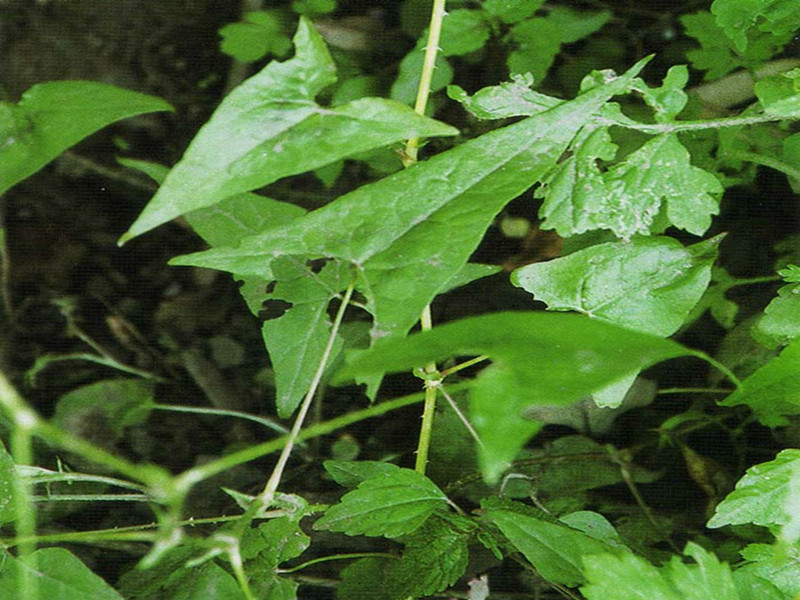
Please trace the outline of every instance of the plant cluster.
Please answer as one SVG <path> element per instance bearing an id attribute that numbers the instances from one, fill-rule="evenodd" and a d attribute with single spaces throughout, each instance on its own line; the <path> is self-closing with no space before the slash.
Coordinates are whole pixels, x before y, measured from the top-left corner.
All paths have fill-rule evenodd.
<path id="1" fill-rule="evenodd" d="M 719 263 L 724 234 L 711 234 L 725 189 L 754 184 L 758 165 L 782 173 L 794 189 L 799 185 L 800 67 L 784 53 L 800 27 L 800 6 L 774 0 L 715 0 L 708 9 L 657 22 L 662 55 L 634 59 L 613 28 L 653 17 L 594 2 L 576 8 L 545 0 L 405 1 L 398 22 L 402 33 L 419 39 L 391 70 L 370 63 L 377 41 L 343 26 L 334 0 L 298 0 L 284 7 L 250 13 L 222 30 L 223 50 L 241 61 L 267 61 L 263 68 L 231 89 L 173 167 L 124 157 L 119 162 L 156 180 L 159 189 L 120 240 L 121 244 L 180 217 L 209 245 L 207 250 L 174 258 L 170 264 L 231 272 L 251 313 L 264 318 L 261 331 L 274 377 L 276 416 L 293 421 L 287 429 L 267 416 L 217 409 L 220 416 L 247 419 L 277 430 L 270 439 L 232 446 L 227 452 L 176 474 L 69 433 L 69 418 L 91 408 L 115 440 L 159 410 L 216 411 L 158 404 L 153 380 L 133 367 L 96 356 L 125 374 L 66 393 L 49 420 L 42 417 L 5 375 L 0 374 L 4 446 L 0 444 L 0 522 L 3 526 L 0 598 L 287 599 L 310 596 L 335 577 L 340 600 L 424 597 L 445 593 L 476 600 L 501 596 L 487 572 L 516 573 L 524 584 L 568 599 L 746 599 L 795 600 L 800 596 L 800 455 L 790 436 L 800 410 L 800 275 L 796 244 L 785 241 L 773 271 L 746 278 L 733 275 Z M 97 82 L 55 81 L 34 85 L 16 104 L 0 103 L 0 194 L 37 172 L 83 138 L 119 120 L 172 107 L 158 98 Z M 422 403 L 414 465 L 386 456 L 357 461 L 358 445 L 342 435 L 322 465 L 327 479 L 347 492 L 325 502 L 286 489 L 285 471 L 303 444 L 363 420 Z M 505 278 L 530 297 L 530 311 L 490 311 L 439 325 L 430 309 L 442 296 L 487 277 Z M 663 476 L 659 465 L 639 457 L 673 447 L 705 500 L 700 522 L 653 507 L 642 490 Z M 157 522 L 85 531 L 39 531 L 61 506 L 101 502 L 146 502 Z M 271 473 L 255 490 L 225 488 L 238 510 L 202 520 L 186 512 L 190 494 L 209 479 L 277 453 Z M 522 239 L 539 230 L 558 234 L 559 257 L 509 267 L 470 262 L 488 231 L 497 227 Z M 65 544 L 147 543 L 147 554 L 111 585 L 92 572 Z M 624 445 L 608 442 L 624 412 L 677 396 L 690 400 Z M 315 210 L 255 191 L 292 178 L 343 192 Z M 355 382 L 372 404 L 309 424 L 312 402 L 330 402 Z M 734 290 L 782 281 L 775 297 L 742 320 Z M 686 333 L 704 319 L 729 335 L 728 352 L 693 347 Z M 734 458 L 725 466 L 692 446 L 691 433 L 721 431 Z M 711 371 L 703 383 L 659 384 L 663 364 Z M 389 399 L 381 384 L 396 373 L 413 373 L 425 391 Z M 782 435 L 786 443 L 756 461 L 749 437 L 754 430 Z M 76 469 L 54 468 L 35 440 L 74 457 Z M 506 81 L 466 91 L 481 68 L 509 75 Z M 519 201 L 538 207 L 538 226 L 505 211 Z M 569 427 L 571 432 L 537 445 L 546 425 Z M 613 485 L 633 501 L 596 493 Z M 458 114 L 459 129 L 433 117 Z M 684 53 L 690 64 L 670 64 L 670 54 Z M 647 75 L 649 67 L 662 70 L 658 84 Z M 701 71 L 707 82 L 686 88 Z"/>

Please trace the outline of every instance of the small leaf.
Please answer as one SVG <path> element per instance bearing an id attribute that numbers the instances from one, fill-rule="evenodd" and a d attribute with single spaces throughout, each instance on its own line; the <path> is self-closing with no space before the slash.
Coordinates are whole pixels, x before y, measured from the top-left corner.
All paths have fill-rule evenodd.
<path id="1" fill-rule="evenodd" d="M 419 116 L 409 108 L 392 101 L 376 98 L 360 99 L 332 109 L 323 108 L 314 102 L 315 96 L 335 81 L 335 67 L 321 37 L 305 18 L 301 18 L 294 40 L 297 54 L 283 63 L 272 62 L 229 94 L 195 137 L 181 160 L 173 169 L 157 193 L 121 240 L 123 242 L 187 212 L 212 205 L 230 196 L 258 188 L 284 177 L 315 169 L 356 153 L 384 146 L 412 136 L 454 135 L 455 128 Z"/>
<path id="2" fill-rule="evenodd" d="M 440 51 L 444 57 L 462 55 L 478 50 L 484 46 L 490 37 L 490 28 L 481 10 L 457 9 L 449 12 L 443 22 L 440 43 Z"/>
<path id="3" fill-rule="evenodd" d="M 530 89 L 534 82 L 533 76 L 529 73 L 523 75 L 513 75 L 511 81 L 494 86 L 484 87 L 470 97 L 463 89 L 456 85 L 448 86 L 448 94 L 450 98 L 459 102 L 467 110 L 479 119 L 496 119 L 520 116 L 532 116 L 550 109 L 564 102 L 560 99 L 536 92 Z"/>
<path id="4" fill-rule="evenodd" d="M 711 11 L 715 16 L 717 23 L 734 42 L 737 49 L 742 52 L 747 49 L 750 36 L 755 32 L 765 32 L 777 38 L 784 37 L 792 38 L 800 27 L 800 12 L 794 2 L 783 0 L 714 0 L 711 7 Z"/>
<path id="5" fill-rule="evenodd" d="M 315 524 L 315 529 L 329 529 L 351 535 L 383 536 L 389 538 L 397 537 L 414 531 L 438 508 L 443 508 L 446 503 L 446 497 L 442 491 L 426 477 L 412 470 L 396 467 L 390 471 L 377 474 L 361 482 L 357 489 L 345 494 L 338 504 L 331 506 Z"/>
<path id="6" fill-rule="evenodd" d="M 788 424 L 786 416 L 800 414 L 800 339 L 790 344 L 776 357 L 760 368 L 742 382 L 741 387 L 725 399 L 721 404 L 727 406 L 747 405 L 751 408 L 760 422 L 769 428 Z"/>
<path id="7" fill-rule="evenodd" d="M 507 60 L 508 69 L 511 74 L 531 73 L 535 81 L 539 82 L 543 81 L 556 56 L 561 48 L 562 39 L 559 31 L 548 19 L 541 17 L 534 17 L 518 23 L 513 26 L 509 36 L 516 48 L 509 53 Z"/>
<path id="8" fill-rule="evenodd" d="M 269 55 L 280 57 L 285 56 L 291 48 L 291 42 L 286 32 L 286 19 L 277 11 L 261 11 L 247 12 L 243 18 L 243 22 L 233 23 L 224 26 L 219 31 L 222 38 L 221 51 L 241 62 L 253 62 Z"/>
<path id="9" fill-rule="evenodd" d="M 484 0 L 482 7 L 486 12 L 506 23 L 514 23 L 522 20 L 532 15 L 544 4 L 544 0 Z"/>
<path id="10" fill-rule="evenodd" d="M 97 82 L 85 81 L 52 81 L 35 85 L 25 92 L 17 106 L 0 102 L 0 196 L 17 183 L 35 173 L 61 153 L 98 130 L 119 120 L 151 112 L 173 110 L 169 104 L 159 98 Z"/>
<path id="11" fill-rule="evenodd" d="M 626 242 L 599 244 L 550 261 L 527 265 L 513 272 L 510 278 L 513 284 L 526 290 L 548 305 L 549 310 L 573 310 L 612 323 L 656 335 L 669 336 L 677 331 L 707 288 L 721 237 L 686 248 L 673 238 L 660 237 L 636 239 Z"/>
<path id="12" fill-rule="evenodd" d="M 18 559 L 7 553 L 4 554 L 0 571 L 0 597 L 9 599 L 20 598 L 20 581 L 24 573 L 35 578 L 39 596 L 48 600 L 75 600 L 89 598 L 93 600 L 123 600 L 121 596 L 101 578 L 90 571 L 88 567 L 69 551 L 59 548 L 48 548 L 38 550 L 31 554 Z M 230 596 L 221 597 L 220 600 L 233 600 Z"/>
<path id="13" fill-rule="evenodd" d="M 792 282 L 790 285 L 782 286 L 778 291 L 777 297 L 773 298 L 764 310 L 763 314 L 754 327 L 753 334 L 759 342 L 771 348 L 775 348 L 789 343 L 800 335 L 800 285 Z"/>
<path id="14" fill-rule="evenodd" d="M 735 488 L 717 507 L 714 515 L 706 525 L 711 528 L 750 523 L 772 528 L 782 527 L 781 537 L 793 545 L 800 537 L 800 458 L 800 449 L 787 449 L 782 451 L 771 461 L 751 467 L 737 483 Z"/>
<path id="15" fill-rule="evenodd" d="M 688 96 L 684 90 L 689 78 L 688 68 L 684 65 L 676 65 L 671 67 L 664 78 L 662 86 L 658 88 L 652 88 L 642 81 L 639 89 L 646 103 L 653 108 L 656 114 L 656 119 L 660 122 L 671 122 L 684 109 L 688 101 Z"/>

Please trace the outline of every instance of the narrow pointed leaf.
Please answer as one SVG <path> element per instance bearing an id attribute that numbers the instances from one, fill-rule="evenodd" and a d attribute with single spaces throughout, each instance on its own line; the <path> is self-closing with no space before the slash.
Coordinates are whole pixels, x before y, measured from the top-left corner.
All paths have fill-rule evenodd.
<path id="1" fill-rule="evenodd" d="M 361 482 L 356 489 L 344 495 L 338 504 L 331 506 L 315 524 L 315 529 L 328 529 L 352 535 L 382 536 L 392 538 L 415 531 L 437 508 L 443 508 L 446 504 L 446 496 L 436 485 L 424 476 L 412 470 L 396 467 L 388 472 L 378 473 Z"/>
<path id="2" fill-rule="evenodd" d="M 664 237 L 635 239 L 628 242 L 599 244 L 547 262 L 531 264 L 513 271 L 511 281 L 547 304 L 550 310 L 572 310 L 612 323 L 656 335 L 667 336 L 676 332 L 708 286 L 720 238 L 685 248 L 676 240 Z"/>
<path id="3" fill-rule="evenodd" d="M 229 94 L 191 143 L 183 158 L 170 173 L 165 183 L 121 240 L 127 240 L 185 213 L 214 204 L 232 195 L 256 189 L 284 177 L 315 169 L 356 153 L 380 147 L 414 136 L 454 135 L 457 131 L 451 127 L 420 116 L 402 104 L 378 98 L 361 99 L 332 109 L 321 107 L 313 100 L 318 93 L 336 80 L 335 67 L 322 39 L 308 20 L 302 18 L 294 39 L 296 55 L 285 62 L 272 62 Z"/>
<path id="4" fill-rule="evenodd" d="M 17 105 L 0 102 L 0 195 L 20 181 L 35 173 L 64 151 L 95 132 L 119 120 L 151 112 L 173 110 L 169 104 L 159 98 L 98 82 L 84 81 L 53 81 L 35 85 L 25 92 Z"/>
<path id="5" fill-rule="evenodd" d="M 373 338 L 405 333 L 413 324 L 421 311 L 465 264 L 499 209 L 544 176 L 573 138 L 612 95 L 625 92 L 645 61 L 639 62 L 631 71 L 552 109 L 505 128 L 490 132 L 429 160 L 346 195 L 290 225 L 248 238 L 237 248 L 213 250 L 174 259 L 173 264 L 201 266 L 266 277 L 270 262 L 279 255 L 290 254 L 340 258 L 355 264 L 360 273 L 359 289 L 367 298 L 367 307 L 375 318 Z"/>

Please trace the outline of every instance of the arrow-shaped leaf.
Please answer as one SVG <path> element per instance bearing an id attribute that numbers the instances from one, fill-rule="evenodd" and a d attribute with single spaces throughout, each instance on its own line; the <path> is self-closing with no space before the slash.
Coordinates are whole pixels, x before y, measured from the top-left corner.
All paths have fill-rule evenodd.
<path id="1" fill-rule="evenodd" d="M 308 20 L 302 18 L 294 39 L 296 55 L 285 62 L 272 62 L 229 94 L 193 140 L 182 159 L 171 171 L 164 184 L 121 240 L 125 241 L 185 213 L 214 204 L 230 196 L 262 187 L 281 178 L 315 169 L 356 153 L 384 146 L 409 137 L 420 136 L 456 135 L 455 128 L 418 115 L 406 105 L 379 98 L 360 99 L 337 108 L 325 108 L 315 103 L 314 96 L 336 80 L 334 64 L 322 39 Z"/>

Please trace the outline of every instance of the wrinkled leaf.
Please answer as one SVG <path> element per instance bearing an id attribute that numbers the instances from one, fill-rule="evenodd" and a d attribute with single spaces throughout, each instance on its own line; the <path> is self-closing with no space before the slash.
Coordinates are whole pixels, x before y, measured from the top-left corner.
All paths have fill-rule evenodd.
<path id="1" fill-rule="evenodd" d="M 772 528 L 781 527 L 781 536 L 790 543 L 795 543 L 800 537 L 800 449 L 787 449 L 782 451 L 771 461 L 751 467 L 737 483 L 735 488 L 716 508 L 714 515 L 706 525 L 711 528 L 749 523 Z"/>
<path id="2" fill-rule="evenodd" d="M 656 136 L 619 163 L 602 173 L 596 164 L 598 159 L 608 160 L 615 154 L 608 134 L 599 129 L 585 144 L 575 149 L 575 154 L 565 161 L 537 194 L 545 199 L 539 215 L 546 220 L 542 228 L 555 229 L 561 236 L 569 236 L 595 229 L 611 229 L 619 238 L 628 239 L 637 233 L 651 234 L 665 227 L 657 218 L 661 212 L 671 225 L 701 236 L 711 224 L 711 216 L 719 213 L 718 198 L 724 188 L 715 176 L 691 164 L 689 153 L 674 134 L 664 134 Z"/>
<path id="3" fill-rule="evenodd" d="M 784 349 L 779 356 L 771 360 L 744 380 L 741 386 L 721 403 L 726 406 L 746 405 L 751 408 L 761 423 L 768 427 L 774 427 L 788 424 L 785 416 L 800 414 L 800 340 L 796 340 Z"/>
<path id="4" fill-rule="evenodd" d="M 335 67 L 321 37 L 306 19 L 302 18 L 294 39 L 297 54 L 286 62 L 273 62 L 231 92 L 195 137 L 181 160 L 173 169 L 160 189 L 121 240 L 125 241 L 187 212 L 212 205 L 230 196 L 258 188 L 284 177 L 315 169 L 356 153 L 384 146 L 412 136 L 454 135 L 457 130 L 418 115 L 409 108 L 392 101 L 376 98 L 360 99 L 335 108 L 323 108 L 314 102 L 315 95 L 335 81 Z"/>
<path id="5" fill-rule="evenodd" d="M 52 81 L 35 85 L 25 92 L 17 105 L 0 102 L 0 196 L 17 183 L 35 173 L 63 152 L 83 139 L 106 126 L 123 119 L 151 112 L 173 110 L 169 104 L 159 98 L 98 82 L 84 81 Z"/>
<path id="6" fill-rule="evenodd" d="M 438 508 L 443 508 L 446 503 L 446 497 L 442 491 L 426 477 L 412 470 L 396 467 L 389 472 L 379 473 L 361 482 L 356 489 L 344 495 L 339 502 L 327 509 L 325 513 L 314 525 L 315 529 L 328 529 L 342 532 L 348 535 L 384 536 L 390 538 L 406 534 L 415 530 Z"/>
<path id="7" fill-rule="evenodd" d="M 529 73 L 523 75 L 514 75 L 511 81 L 481 89 L 471 96 L 461 87 L 454 85 L 448 86 L 448 94 L 450 98 L 459 102 L 465 109 L 478 118 L 483 119 L 495 119 L 519 116 L 532 116 L 550 109 L 564 101 L 560 99 L 537 92 L 530 89 L 534 83 L 533 75 Z"/>
<path id="8" fill-rule="evenodd" d="M 563 257 L 522 267 L 512 273 L 511 282 L 547 304 L 550 310 L 571 310 L 618 325 L 657 335 L 668 336 L 677 331 L 706 289 L 710 280 L 712 263 L 716 257 L 720 237 L 685 248 L 674 238 L 637 238 L 628 242 L 599 244 Z"/>
<path id="9" fill-rule="evenodd" d="M 715 16 L 716 22 L 733 42 L 740 52 L 744 52 L 748 48 L 749 37 L 755 32 L 766 32 L 776 37 L 787 36 L 792 37 L 800 27 L 800 10 L 795 2 L 788 0 L 714 0 L 710 10 Z"/>
<path id="10" fill-rule="evenodd" d="M 382 180 L 362 187 L 288 225 L 246 239 L 236 248 L 214 250 L 175 259 L 172 264 L 201 266 L 269 278 L 271 262 L 279 255 L 304 255 L 310 258 L 335 257 L 355 264 L 359 274 L 358 288 L 367 298 L 367 308 L 375 318 L 373 338 L 406 333 L 424 308 L 463 267 L 499 209 L 542 177 L 572 138 L 613 93 L 622 93 L 644 64 L 643 60 L 625 75 L 539 115 L 482 136 Z"/>

